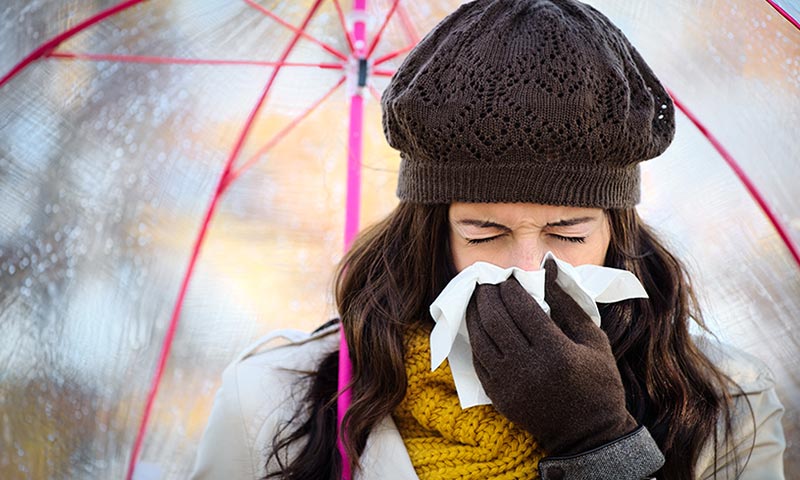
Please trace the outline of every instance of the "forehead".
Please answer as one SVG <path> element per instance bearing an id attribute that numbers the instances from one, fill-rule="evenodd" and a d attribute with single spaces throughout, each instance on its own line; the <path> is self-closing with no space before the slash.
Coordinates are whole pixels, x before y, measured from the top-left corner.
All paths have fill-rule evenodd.
<path id="1" fill-rule="evenodd" d="M 525 221 L 548 223 L 555 221 L 579 217 L 601 217 L 604 211 L 599 208 L 592 208 L 559 206 L 530 203 L 463 203 L 457 202 L 450 205 L 449 216 L 451 221 L 470 219 L 489 220 L 504 224 Z"/>

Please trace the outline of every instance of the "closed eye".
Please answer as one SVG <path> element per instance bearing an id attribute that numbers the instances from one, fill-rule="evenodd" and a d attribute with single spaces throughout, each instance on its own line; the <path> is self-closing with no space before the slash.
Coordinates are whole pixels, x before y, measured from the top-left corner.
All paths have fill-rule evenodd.
<path id="1" fill-rule="evenodd" d="M 553 237 L 559 240 L 574 243 L 585 243 L 586 239 L 586 237 L 571 237 L 554 234 L 549 234 Z"/>
<path id="2" fill-rule="evenodd" d="M 481 244 L 482 243 L 486 243 L 496 239 L 502 236 L 503 235 L 496 235 L 496 236 L 484 238 L 476 239 L 467 239 L 467 243 L 471 245 Z"/>

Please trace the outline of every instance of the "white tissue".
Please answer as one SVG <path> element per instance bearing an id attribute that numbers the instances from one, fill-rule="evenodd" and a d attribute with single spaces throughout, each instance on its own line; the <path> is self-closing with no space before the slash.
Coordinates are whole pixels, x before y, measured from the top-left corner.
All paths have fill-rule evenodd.
<path id="1" fill-rule="evenodd" d="M 544 299 L 545 273 L 543 266 L 546 260 L 553 257 L 558 267 L 557 284 L 574 299 L 599 327 L 601 318 L 596 303 L 611 303 L 632 298 L 648 298 L 647 293 L 637 278 L 629 271 L 593 265 L 583 265 L 575 267 L 555 257 L 550 251 L 542 260 L 542 268 L 535 271 L 526 271 L 516 267 L 504 269 L 486 262 L 477 262 L 461 271 L 444 289 L 430 307 L 430 312 L 436 324 L 430 336 L 432 371 L 439 367 L 446 357 L 449 362 L 462 409 L 477 405 L 491 404 L 477 376 L 472 363 L 472 353 L 466 323 L 466 311 L 468 303 L 477 284 L 499 284 L 512 275 L 549 315 L 550 310 Z"/>

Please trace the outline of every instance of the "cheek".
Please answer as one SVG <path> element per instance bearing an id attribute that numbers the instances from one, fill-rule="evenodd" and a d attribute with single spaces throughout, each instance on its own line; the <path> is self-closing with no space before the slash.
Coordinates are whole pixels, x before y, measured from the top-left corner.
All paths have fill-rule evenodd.
<path id="1" fill-rule="evenodd" d="M 467 261 L 464 257 L 464 253 L 460 247 L 451 243 L 450 249 L 451 255 L 453 258 L 453 265 L 456 267 L 456 271 L 459 272 L 465 268 L 466 268 L 465 262 Z"/>
<path id="2" fill-rule="evenodd" d="M 462 262 L 462 249 L 458 241 L 457 237 L 451 229 L 449 235 L 449 239 L 450 253 L 453 264 L 459 273 L 463 268 L 461 264 Z"/>
<path id="3" fill-rule="evenodd" d="M 590 236 L 584 244 L 563 242 L 562 240 L 552 240 L 548 246 L 557 257 L 573 265 L 580 265 L 591 264 L 601 266 L 605 265 L 605 258 L 609 243 L 609 236 L 607 231 L 602 231 Z"/>
<path id="4" fill-rule="evenodd" d="M 477 260 L 471 258 L 472 256 L 470 250 L 463 245 L 463 241 L 455 235 L 451 234 L 450 239 L 451 252 L 453 263 L 457 272 L 459 272 L 476 261 Z"/>
<path id="5" fill-rule="evenodd" d="M 591 264 L 601 266 L 605 265 L 605 258 L 609 243 L 609 237 L 607 231 L 597 233 L 584 244 L 579 246 L 582 248 L 576 249 L 575 253 L 577 257 L 575 262 L 569 262 L 575 265 L 584 264 Z"/>
<path id="6" fill-rule="evenodd" d="M 585 244 L 561 246 L 553 248 L 553 253 L 558 257 L 573 265 L 580 265 L 591 264 L 600 266 L 604 265 L 606 249 L 606 245 L 599 242 L 591 242 L 587 241 Z"/>

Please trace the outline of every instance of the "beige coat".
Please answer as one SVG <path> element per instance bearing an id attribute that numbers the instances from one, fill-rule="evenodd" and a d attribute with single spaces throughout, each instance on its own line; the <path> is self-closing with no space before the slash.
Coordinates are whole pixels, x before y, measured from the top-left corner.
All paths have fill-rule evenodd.
<path id="1" fill-rule="evenodd" d="M 267 450 L 279 426 L 295 412 L 298 375 L 287 370 L 312 371 L 324 355 L 338 347 L 338 328 L 332 328 L 312 336 L 295 330 L 277 331 L 263 338 L 247 349 L 226 368 L 198 453 L 192 478 L 232 480 L 261 478 L 265 473 Z M 742 387 L 744 395 L 736 391 L 737 419 L 743 419 L 735 427 L 735 443 L 737 450 L 746 452 L 754 442 L 754 448 L 741 480 L 783 479 L 783 454 L 785 443 L 781 422 L 783 407 L 776 396 L 773 379 L 768 369 L 758 360 L 742 351 L 701 341 L 700 346 L 712 360 Z M 390 417 L 386 417 L 371 434 L 361 459 L 362 470 L 354 478 L 361 480 L 418 480 L 398 430 Z M 708 446 L 699 459 L 697 471 L 700 479 L 712 478 L 715 471 L 713 453 Z M 722 458 L 716 468 L 720 478 L 734 478 L 723 473 L 732 466 Z M 281 345 L 268 347 L 267 343 L 281 338 L 289 341 Z M 755 420 L 753 425 L 745 400 L 745 395 L 752 406 Z"/>

